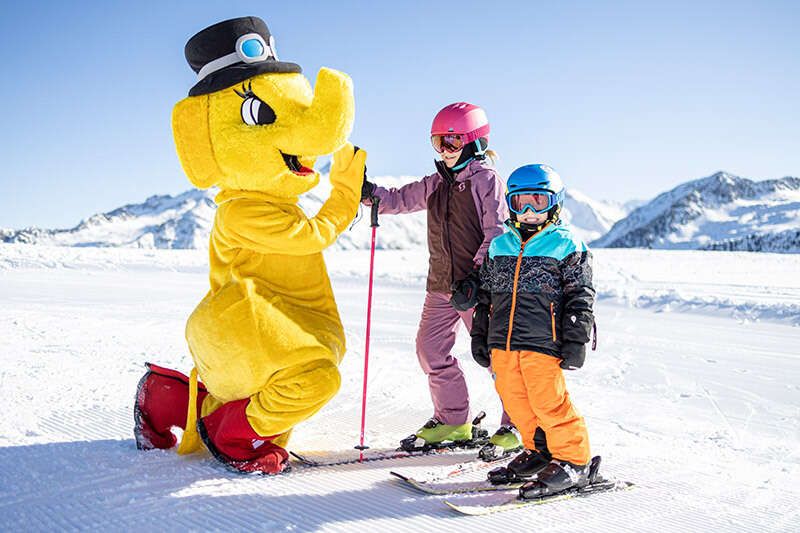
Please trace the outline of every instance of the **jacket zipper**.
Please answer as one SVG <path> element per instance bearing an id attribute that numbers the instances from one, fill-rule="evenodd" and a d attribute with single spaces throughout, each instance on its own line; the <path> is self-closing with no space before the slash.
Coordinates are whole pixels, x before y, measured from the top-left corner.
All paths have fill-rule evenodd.
<path id="1" fill-rule="evenodd" d="M 552 340 L 555 344 L 557 342 L 556 333 L 555 314 L 554 307 L 554 303 L 550 301 L 551 328 L 552 330 Z"/>
<path id="2" fill-rule="evenodd" d="M 510 343 L 512 335 L 517 293 L 519 273 L 520 272 L 521 262 L 526 244 L 529 242 L 530 238 L 526 241 L 521 243 L 520 251 L 517 259 L 512 292 L 512 301 L 509 319 L 509 323 L 506 348 L 506 351 L 511 351 Z"/>
<path id="3" fill-rule="evenodd" d="M 445 216 L 444 233 L 447 244 L 447 249 L 449 253 L 450 271 L 450 287 L 456 281 L 455 279 L 454 258 L 451 239 L 450 238 L 450 205 L 452 194 L 452 184 L 448 182 L 447 183 L 446 205 Z"/>

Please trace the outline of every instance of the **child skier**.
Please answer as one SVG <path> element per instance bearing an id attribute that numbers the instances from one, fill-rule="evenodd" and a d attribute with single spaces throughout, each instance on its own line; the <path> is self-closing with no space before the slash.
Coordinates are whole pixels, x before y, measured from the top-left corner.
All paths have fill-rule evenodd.
<path id="1" fill-rule="evenodd" d="M 483 366 L 493 365 L 496 388 L 511 419 L 520 432 L 525 448 L 509 465 L 490 472 L 490 480 L 499 483 L 538 477 L 521 488 L 522 497 L 531 498 L 551 494 L 588 483 L 590 454 L 588 434 L 584 419 L 573 406 L 566 388 L 562 370 L 581 368 L 585 358 L 585 347 L 594 325 L 591 255 L 586 245 L 559 221 L 565 190 L 560 176 L 547 165 L 528 165 L 515 170 L 508 179 L 506 201 L 511 213 L 508 231 L 492 241 L 481 271 L 481 290 L 473 321 L 472 338 L 473 357 Z M 546 442 L 534 439 L 538 427 L 544 431 Z"/>
<path id="2" fill-rule="evenodd" d="M 433 417 L 414 434 L 429 444 L 472 439 L 472 424 L 469 419 L 469 396 L 464 377 L 457 360 L 451 354 L 460 320 L 470 330 L 478 282 L 478 269 L 493 238 L 502 233 L 502 223 L 507 218 L 501 179 L 485 159 L 494 154 L 487 150 L 490 128 L 487 116 L 481 107 L 461 102 L 446 106 L 435 116 L 431 129 L 431 143 L 441 159 L 435 163 L 437 172 L 397 189 L 385 189 L 365 180 L 362 192 L 362 201 L 369 206 L 373 197 L 379 198 L 379 214 L 397 214 L 428 210 L 428 226 L 429 267 L 425 299 L 416 342 L 418 360 L 428 379 L 434 410 Z M 490 439 L 491 443 L 505 450 L 517 449 L 521 445 L 504 412 L 500 428 Z"/>

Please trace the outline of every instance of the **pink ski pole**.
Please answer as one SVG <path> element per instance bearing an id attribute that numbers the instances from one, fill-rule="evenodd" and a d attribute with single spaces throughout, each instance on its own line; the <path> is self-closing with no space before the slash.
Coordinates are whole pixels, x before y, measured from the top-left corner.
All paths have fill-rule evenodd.
<path id="1" fill-rule="evenodd" d="M 360 450 L 359 462 L 363 462 L 363 452 L 370 447 L 364 445 L 365 433 L 365 424 L 369 354 L 370 344 L 371 318 L 372 293 L 373 289 L 374 260 L 376 244 L 376 230 L 378 226 L 378 215 L 379 197 L 372 195 L 371 200 L 372 204 L 371 209 L 371 245 L 367 309 L 365 350 L 363 380 L 362 405 L 361 415 L 360 444 L 354 448 Z"/>

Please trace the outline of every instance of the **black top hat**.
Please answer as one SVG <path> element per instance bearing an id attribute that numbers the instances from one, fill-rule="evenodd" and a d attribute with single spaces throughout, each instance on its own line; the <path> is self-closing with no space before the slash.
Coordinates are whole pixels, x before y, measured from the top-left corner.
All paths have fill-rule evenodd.
<path id="1" fill-rule="evenodd" d="M 189 97 L 211 93 L 227 87 L 231 87 L 255 75 L 266 72 L 301 73 L 301 67 L 294 63 L 278 61 L 275 49 L 275 41 L 264 21 L 257 17 L 242 17 L 217 23 L 199 32 L 189 39 L 185 47 L 185 56 L 190 66 L 198 75 L 198 82 L 189 90 Z"/>

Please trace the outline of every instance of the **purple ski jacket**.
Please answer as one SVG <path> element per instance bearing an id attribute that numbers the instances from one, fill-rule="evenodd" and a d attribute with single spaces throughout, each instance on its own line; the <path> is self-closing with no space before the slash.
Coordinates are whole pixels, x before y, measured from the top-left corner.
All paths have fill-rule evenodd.
<path id="1" fill-rule="evenodd" d="M 503 232 L 503 223 L 509 217 L 504 197 L 504 184 L 494 169 L 482 160 L 473 160 L 452 178 L 439 172 L 426 176 L 420 180 L 397 188 L 376 187 L 374 193 L 380 199 L 379 214 L 398 214 L 427 210 L 427 231 L 429 255 L 429 267 L 426 289 L 430 292 L 450 293 L 453 282 L 466 278 L 474 269 L 482 264 L 492 239 Z M 370 205 L 370 201 L 365 199 L 364 204 Z"/>

